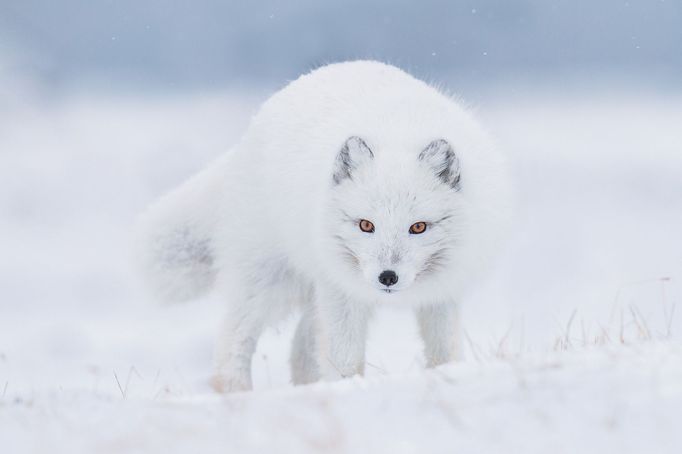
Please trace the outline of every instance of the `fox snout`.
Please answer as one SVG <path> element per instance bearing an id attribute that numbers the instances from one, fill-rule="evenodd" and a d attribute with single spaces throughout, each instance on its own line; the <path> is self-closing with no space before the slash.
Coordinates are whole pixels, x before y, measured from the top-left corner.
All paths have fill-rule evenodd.
<path id="1" fill-rule="evenodd" d="M 395 271 L 391 270 L 385 270 L 379 274 L 378 279 L 381 284 L 389 287 L 397 283 L 399 278 Z"/>

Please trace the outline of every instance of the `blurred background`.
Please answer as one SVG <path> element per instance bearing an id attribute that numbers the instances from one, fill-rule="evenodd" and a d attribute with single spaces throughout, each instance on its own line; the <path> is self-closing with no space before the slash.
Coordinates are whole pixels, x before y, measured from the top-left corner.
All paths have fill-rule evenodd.
<path id="1" fill-rule="evenodd" d="M 0 379 L 26 390 L 47 386 L 82 386 L 86 377 L 109 377 L 111 369 L 164 370 L 166 382 L 182 390 L 201 389 L 209 370 L 212 338 L 222 313 L 216 296 L 195 304 L 158 309 L 140 293 L 130 264 L 129 243 L 134 220 L 145 206 L 226 151 L 236 142 L 261 101 L 290 80 L 322 64 L 349 59 L 377 59 L 392 63 L 456 95 L 474 110 L 508 157 L 519 191 L 518 219 L 509 244 L 490 277 L 462 304 L 468 358 L 654 338 L 678 335 L 682 245 L 682 3 L 670 0 L 541 1 L 537 0 L 278 2 L 116 0 L 80 1 L 0 0 Z M 411 370 L 422 363 L 409 312 L 388 309 L 376 322 L 370 347 L 371 373 Z M 256 358 L 256 387 L 280 386 L 287 383 L 286 357 L 291 321 L 266 336 Z M 102 387 L 117 394 L 115 381 L 107 379 Z"/>
<path id="2" fill-rule="evenodd" d="M 405 1 L 374 1 L 318 2 L 311 0 L 242 2 L 207 0 L 197 2 L 148 0 L 89 1 L 65 0 L 60 2 L 3 0 L 0 12 L 0 40 L 9 59 L 7 71 L 20 77 L 33 76 L 49 90 L 69 90 L 92 84 L 108 89 L 203 90 L 229 87 L 239 84 L 277 86 L 320 64 L 347 59 L 371 58 L 391 62 L 422 77 L 439 79 L 456 89 L 464 83 L 483 87 L 500 81 L 572 77 L 618 77 L 612 82 L 639 81 L 646 84 L 677 83 L 681 75 L 682 5 L 675 1 L 652 0 L 584 2 L 527 0 Z"/>

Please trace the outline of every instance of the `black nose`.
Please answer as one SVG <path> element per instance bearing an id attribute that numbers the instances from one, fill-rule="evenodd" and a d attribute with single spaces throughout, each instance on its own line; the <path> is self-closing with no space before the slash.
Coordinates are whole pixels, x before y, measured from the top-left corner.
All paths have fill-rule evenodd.
<path id="1" fill-rule="evenodd" d="M 398 281 L 398 276 L 394 271 L 390 270 L 385 270 L 379 275 L 378 279 L 380 283 L 386 286 L 391 286 L 397 283 Z"/>

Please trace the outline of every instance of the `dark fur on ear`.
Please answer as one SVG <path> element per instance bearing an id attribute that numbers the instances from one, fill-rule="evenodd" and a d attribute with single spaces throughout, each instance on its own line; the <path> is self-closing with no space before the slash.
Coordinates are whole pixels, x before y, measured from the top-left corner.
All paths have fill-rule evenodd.
<path id="1" fill-rule="evenodd" d="M 367 145 L 364 140 L 356 136 L 348 138 L 337 156 L 334 167 L 333 180 L 334 184 L 340 184 L 343 180 L 352 178 L 353 171 L 359 167 L 364 162 L 373 159 L 374 155 Z"/>
<path id="2" fill-rule="evenodd" d="M 430 166 L 438 179 L 456 190 L 460 190 L 460 162 L 449 143 L 443 139 L 438 139 L 430 143 L 419 155 L 419 160 Z"/>

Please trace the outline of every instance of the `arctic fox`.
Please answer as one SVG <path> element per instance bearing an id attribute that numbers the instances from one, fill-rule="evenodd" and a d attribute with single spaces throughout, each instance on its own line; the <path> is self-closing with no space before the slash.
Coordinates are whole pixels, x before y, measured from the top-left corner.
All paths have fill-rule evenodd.
<path id="1" fill-rule="evenodd" d="M 217 344 L 214 386 L 221 391 L 251 390 L 251 360 L 259 337 L 265 327 L 299 306 L 303 313 L 296 332 L 290 364 L 294 384 L 337 379 L 363 373 L 368 321 L 377 305 L 407 303 L 414 306 L 429 368 L 456 359 L 458 349 L 457 308 L 467 288 L 481 271 L 494 250 L 508 210 L 508 191 L 502 162 L 483 129 L 453 99 L 395 67 L 368 60 L 327 65 L 302 76 L 268 99 L 252 120 L 243 138 L 228 154 L 156 203 L 142 218 L 138 251 L 145 279 L 159 298 L 174 301 L 196 298 L 214 287 L 223 294 L 229 309 Z"/>

